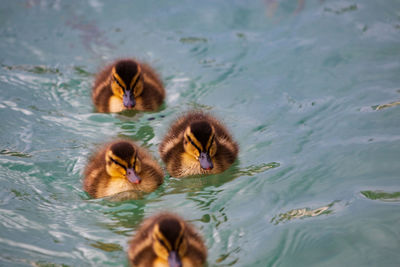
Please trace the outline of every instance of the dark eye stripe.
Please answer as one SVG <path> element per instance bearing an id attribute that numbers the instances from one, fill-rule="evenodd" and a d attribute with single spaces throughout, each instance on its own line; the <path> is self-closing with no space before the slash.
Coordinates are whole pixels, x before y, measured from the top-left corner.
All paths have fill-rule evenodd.
<path id="1" fill-rule="evenodd" d="M 187 136 L 189 141 L 190 141 L 190 142 L 199 152 L 200 153 L 201 153 L 201 149 L 200 151 L 199 147 L 197 147 L 197 146 L 192 140 L 189 136 Z"/>
<path id="2" fill-rule="evenodd" d="M 110 160 L 116 164 L 120 166 L 126 170 L 126 167 L 122 164 L 114 159 L 110 157 Z"/>

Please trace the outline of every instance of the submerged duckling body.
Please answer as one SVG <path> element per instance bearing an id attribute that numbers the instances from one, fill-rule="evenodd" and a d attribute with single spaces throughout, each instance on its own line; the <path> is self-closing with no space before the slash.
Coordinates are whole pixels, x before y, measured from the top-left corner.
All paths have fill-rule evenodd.
<path id="1" fill-rule="evenodd" d="M 190 175 L 205 174 L 214 174 L 222 172 L 228 168 L 236 159 L 239 149 L 237 144 L 232 138 L 227 129 L 217 119 L 210 115 L 199 111 L 192 111 L 176 120 L 173 124 L 158 148 L 162 159 L 165 163 L 168 171 L 172 177 L 182 177 Z"/>
<path id="2" fill-rule="evenodd" d="M 165 91 L 162 83 L 155 71 L 148 65 L 133 59 L 121 59 L 107 66 L 96 76 L 92 92 L 92 100 L 98 112 L 120 112 L 124 110 L 153 111 L 157 110 L 162 103 L 165 97 Z"/>
<path id="3" fill-rule="evenodd" d="M 100 198 L 117 194 L 118 193 L 132 190 L 144 192 L 153 192 L 157 187 L 163 183 L 163 171 L 155 160 L 151 157 L 149 153 L 132 142 L 127 140 L 119 140 L 107 144 L 96 153 L 93 156 L 89 161 L 84 172 L 84 190 L 94 198 Z"/>
<path id="4" fill-rule="evenodd" d="M 207 257 L 207 250 L 202 239 L 191 225 L 178 216 L 170 213 L 161 213 L 145 220 L 130 243 L 128 254 L 130 265 L 134 267 L 194 267 L 203 266 Z"/>

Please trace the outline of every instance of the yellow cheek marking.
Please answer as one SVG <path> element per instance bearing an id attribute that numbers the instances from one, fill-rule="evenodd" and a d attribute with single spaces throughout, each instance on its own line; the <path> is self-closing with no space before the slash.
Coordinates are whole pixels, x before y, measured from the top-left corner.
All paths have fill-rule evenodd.
<path id="1" fill-rule="evenodd" d="M 113 96 L 111 96 L 109 100 L 109 111 L 112 112 L 119 112 L 125 109 L 125 108 L 122 101 L 119 97 Z"/>
<path id="2" fill-rule="evenodd" d="M 158 257 L 154 262 L 153 265 L 153 267 L 169 267 L 169 263 L 165 260 L 162 259 Z"/>
<path id="3" fill-rule="evenodd" d="M 115 96 L 121 99 L 122 102 L 123 96 L 123 89 L 121 89 L 121 87 L 114 81 L 112 81 L 111 86 L 111 90 L 113 94 L 113 96 Z"/>
<path id="4" fill-rule="evenodd" d="M 205 174 L 212 174 L 220 172 L 220 168 L 218 164 L 214 164 L 214 168 L 210 171 L 204 170 L 200 167 L 200 162 L 191 155 L 187 153 L 183 153 L 181 156 L 181 165 L 179 169 L 173 169 L 172 170 L 170 166 L 167 166 L 169 172 L 171 173 L 175 173 L 175 177 L 179 177 L 192 175 Z"/>
<path id="5" fill-rule="evenodd" d="M 200 165 L 199 161 L 192 156 L 187 153 L 183 153 L 181 159 L 182 159 L 181 164 L 182 164 L 180 169 L 181 175 L 190 175 L 200 173 Z M 176 171 L 178 170 L 173 170 Z"/>
<path id="6" fill-rule="evenodd" d="M 106 196 L 108 196 L 113 195 L 118 193 L 135 189 L 133 185 L 124 177 L 112 177 L 112 178 L 107 185 L 105 192 L 104 192 Z"/>

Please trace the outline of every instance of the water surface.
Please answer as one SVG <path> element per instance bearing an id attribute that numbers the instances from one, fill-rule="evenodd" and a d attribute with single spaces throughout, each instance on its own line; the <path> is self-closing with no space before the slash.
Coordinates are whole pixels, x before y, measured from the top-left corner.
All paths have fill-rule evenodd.
<path id="1" fill-rule="evenodd" d="M 0 11 L 0 266 L 128 266 L 125 254 L 130 238 L 144 218 L 158 211 L 169 210 L 183 215 L 197 227 L 204 237 L 209 253 L 208 266 L 398 266 L 400 243 L 400 163 L 400 1 L 289 1 L 111 1 L 95 0 L 80 1 L 21 0 L 1 2 Z M 166 177 L 165 182 L 158 190 L 138 201 L 116 202 L 89 199 L 82 189 L 82 173 L 88 156 L 98 145 L 117 137 L 131 138 L 147 148 L 159 159 L 157 146 L 171 123 L 177 116 L 194 107 L 211 112 L 224 121 L 241 147 L 238 161 L 223 174 L 201 178 L 177 179 Z M 95 113 L 89 94 L 95 73 L 111 59 L 134 56 L 153 65 L 166 84 L 167 98 L 162 111 L 131 116 Z"/>

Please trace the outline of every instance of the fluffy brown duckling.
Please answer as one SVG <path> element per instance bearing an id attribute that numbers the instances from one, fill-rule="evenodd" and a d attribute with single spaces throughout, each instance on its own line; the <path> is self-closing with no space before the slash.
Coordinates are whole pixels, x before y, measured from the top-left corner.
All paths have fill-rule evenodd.
<path id="1" fill-rule="evenodd" d="M 190 175 L 205 174 L 214 174 L 222 172 L 228 168 L 236 159 L 239 149 L 237 144 L 232 138 L 227 129 L 217 119 L 210 115 L 199 111 L 192 111 L 187 114 L 177 119 L 168 132 L 158 148 L 162 159 L 165 163 L 168 171 L 172 177 L 181 177 Z"/>
<path id="2" fill-rule="evenodd" d="M 134 267 L 194 267 L 203 266 L 207 257 L 207 250 L 202 239 L 191 225 L 186 222 L 179 216 L 169 213 L 161 213 L 145 220 L 130 243 L 128 254 L 130 265 Z"/>
<path id="3" fill-rule="evenodd" d="M 94 198 L 100 198 L 113 195 L 122 192 L 136 190 L 134 191 L 149 192 L 154 191 L 157 187 L 163 183 L 163 172 L 158 164 L 145 149 L 141 148 L 131 141 L 125 140 L 119 140 L 107 144 L 96 153 L 92 157 L 89 161 L 84 172 L 84 190 Z"/>
<path id="4" fill-rule="evenodd" d="M 121 59 L 107 66 L 96 76 L 94 85 L 92 91 L 92 96 L 93 102 L 99 112 L 120 112 L 124 110 L 153 111 L 157 110 L 164 100 L 165 95 L 165 91 L 162 83 L 155 71 L 148 65 L 133 59 Z"/>

